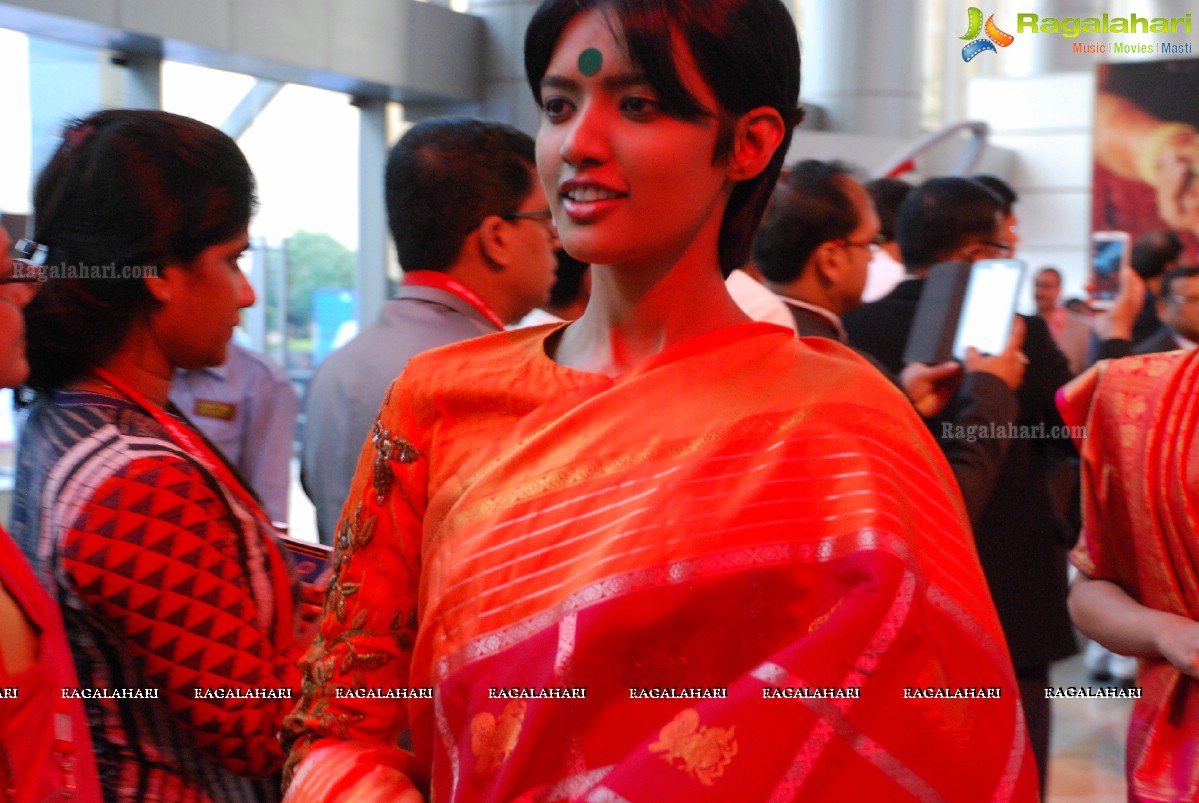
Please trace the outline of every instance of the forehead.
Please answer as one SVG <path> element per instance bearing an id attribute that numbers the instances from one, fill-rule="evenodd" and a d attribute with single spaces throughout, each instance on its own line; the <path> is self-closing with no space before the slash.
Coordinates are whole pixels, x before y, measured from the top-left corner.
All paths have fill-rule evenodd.
<path id="1" fill-rule="evenodd" d="M 608 13 L 597 9 L 593 9 L 578 14 L 569 21 L 558 38 L 551 57 L 549 71 L 560 74 L 580 75 L 585 77 L 612 72 L 614 68 L 628 69 L 632 66 L 619 22 Z"/>
<path id="2" fill-rule="evenodd" d="M 1049 272 L 1043 272 L 1036 275 L 1035 280 L 1036 284 L 1045 284 L 1058 285 L 1060 282 L 1059 278 L 1055 273 Z"/>
<path id="3" fill-rule="evenodd" d="M 661 70 L 647 70 L 635 61 L 619 19 L 610 9 L 592 9 L 575 15 L 563 29 L 555 45 L 545 74 L 550 82 L 561 79 L 579 82 L 591 81 L 617 89 L 632 84 L 644 84 L 669 95 L 678 94 L 673 85 L 676 80 L 681 90 L 691 96 L 688 101 L 710 111 L 719 109 L 714 92 L 703 77 L 682 34 L 676 30 L 664 32 L 662 41 L 653 40 L 649 45 L 657 52 L 665 48 L 670 51 L 674 76 L 668 76 Z"/>

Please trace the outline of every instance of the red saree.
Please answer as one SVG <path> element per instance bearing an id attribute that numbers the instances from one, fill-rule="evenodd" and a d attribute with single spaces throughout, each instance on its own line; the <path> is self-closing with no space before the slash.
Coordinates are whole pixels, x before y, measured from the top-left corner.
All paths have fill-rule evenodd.
<path id="1" fill-rule="evenodd" d="M 1059 403 L 1066 424 L 1087 426 L 1087 437 L 1079 441 L 1083 472 L 1083 531 L 1071 560 L 1090 577 L 1116 583 L 1144 606 L 1199 620 L 1199 541 L 1196 536 L 1199 477 L 1199 393 L 1199 351 L 1154 354 L 1107 362 L 1078 378 L 1060 392 Z M 1130 801 L 1178 801 L 1199 799 L 1199 697 L 1194 680 L 1184 676 L 1163 658 L 1141 660 L 1139 679 L 1144 695 L 1134 704 L 1127 741 L 1126 762 Z"/>
<path id="2" fill-rule="evenodd" d="M 746 323 L 667 350 L 616 379 L 563 368 L 545 356 L 546 328 L 506 333 L 450 346 L 415 358 L 387 395 L 373 441 L 367 441 L 339 530 L 336 563 L 320 637 L 304 663 L 306 679 L 301 703 L 286 723 L 292 801 L 336 800 L 350 792 L 386 799 L 409 781 L 440 801 L 909 799 L 1033 800 L 1036 783 L 1012 671 L 949 468 L 907 402 L 867 364 L 833 341 L 800 341 L 774 326 Z M 430 699 L 347 699 L 346 690 L 430 687 Z M 765 698 L 780 687 L 831 690 L 826 696 Z M 991 699 L 943 696 L 981 688 L 999 689 Z M 395 747 L 410 727 L 413 752 Z M 586 697 L 544 698 L 583 689 Z"/>

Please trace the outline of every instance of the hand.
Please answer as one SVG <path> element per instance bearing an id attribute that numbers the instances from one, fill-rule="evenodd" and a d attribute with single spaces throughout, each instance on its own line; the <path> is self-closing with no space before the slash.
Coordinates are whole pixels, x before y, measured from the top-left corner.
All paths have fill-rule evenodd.
<path id="1" fill-rule="evenodd" d="M 1110 309 L 1106 310 L 1094 319 L 1094 327 L 1097 335 L 1101 340 L 1118 339 L 1131 340 L 1133 326 L 1144 304 L 1147 290 L 1143 279 L 1132 268 L 1124 268 L 1120 271 L 1118 292 Z"/>
<path id="2" fill-rule="evenodd" d="M 900 373 L 900 383 L 905 393 L 921 416 L 931 418 L 942 411 L 956 392 L 961 380 L 961 366 L 953 360 L 931 366 L 920 363 L 910 363 Z"/>
<path id="3" fill-rule="evenodd" d="M 996 355 L 983 354 L 971 346 L 967 352 L 966 373 L 978 372 L 987 373 L 997 376 L 1013 391 L 1019 388 L 1023 381 L 1028 362 L 1027 356 L 1023 353 L 1022 348 L 1026 333 L 1026 324 L 1020 316 L 1016 315 L 1013 320 L 1008 342 L 1003 351 Z"/>
<path id="4" fill-rule="evenodd" d="M 1154 643 L 1158 652 L 1180 671 L 1189 676 L 1199 678 L 1199 623 L 1181 616 L 1172 616 L 1167 622 L 1158 628 L 1154 634 Z"/>

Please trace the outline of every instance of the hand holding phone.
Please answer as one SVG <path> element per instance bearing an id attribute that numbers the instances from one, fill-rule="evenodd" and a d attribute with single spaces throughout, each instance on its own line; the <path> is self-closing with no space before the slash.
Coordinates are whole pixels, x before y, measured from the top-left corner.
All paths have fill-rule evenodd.
<path id="1" fill-rule="evenodd" d="M 1088 285 L 1091 295 L 1091 307 L 1098 309 L 1109 309 L 1120 290 L 1120 271 L 1129 266 L 1131 248 L 1129 233 L 1122 231 L 1096 231 L 1091 236 L 1091 270 Z"/>

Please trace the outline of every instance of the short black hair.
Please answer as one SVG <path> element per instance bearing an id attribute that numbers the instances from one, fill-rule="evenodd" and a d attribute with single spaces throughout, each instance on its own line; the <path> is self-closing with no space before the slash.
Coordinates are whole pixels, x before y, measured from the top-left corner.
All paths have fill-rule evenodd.
<path id="1" fill-rule="evenodd" d="M 33 197 L 34 223 L 32 239 L 47 247 L 46 263 L 133 266 L 140 268 L 105 278 L 59 278 L 46 282 L 26 310 L 30 387 L 42 392 L 63 387 L 104 362 L 120 347 L 135 318 L 156 305 L 142 277 L 168 265 L 189 263 L 207 248 L 233 239 L 246 230 L 256 204 L 254 179 L 247 160 L 232 139 L 214 127 L 183 116 L 155 110 L 105 110 L 67 124 L 59 147 L 38 178 Z"/>
<path id="2" fill-rule="evenodd" d="M 1011 215 L 1015 204 L 1018 200 L 1018 196 L 1014 189 L 1005 181 L 995 176 L 987 174 L 977 174 L 973 179 L 992 191 L 1002 202 L 1001 210 L 1004 216 Z"/>
<path id="3" fill-rule="evenodd" d="M 993 236 L 999 224 L 997 217 L 1002 208 L 1002 202 L 992 191 L 977 181 L 962 177 L 940 177 L 927 180 L 911 191 L 901 206 L 896 231 L 902 258 L 909 271 L 923 269 L 946 260 L 967 243 L 970 238 Z"/>
<path id="4" fill-rule="evenodd" d="M 785 135 L 767 167 L 758 176 L 738 183 L 733 189 L 721 225 L 718 255 L 724 276 L 747 261 L 757 228 L 789 148 L 793 128 L 803 117 L 797 106 L 800 81 L 800 52 L 793 19 L 780 0 L 545 0 L 531 19 L 526 35 L 524 59 L 528 81 L 536 102 L 541 105 L 541 83 L 561 33 L 575 16 L 595 9 L 607 9 L 618 24 L 630 58 L 657 92 L 663 111 L 679 119 L 693 120 L 719 112 L 721 133 L 713 160 L 725 159 L 732 146 L 732 131 L 726 118 L 764 106 L 775 108 L 785 122 Z M 705 110 L 680 79 L 671 42 L 679 34 L 703 79 L 713 91 L 721 110 Z"/>
<path id="5" fill-rule="evenodd" d="M 533 138 L 507 124 L 461 116 L 425 119 L 412 127 L 393 147 L 386 166 L 385 189 L 389 224 L 401 267 L 406 271 L 425 270 L 444 272 L 455 263 L 466 238 L 488 216 L 515 213 L 532 191 L 536 167 Z"/>
<path id="6" fill-rule="evenodd" d="M 1130 257 L 1131 266 L 1142 279 L 1149 280 L 1161 275 L 1165 272 L 1166 266 L 1177 261 L 1181 256 L 1183 249 L 1182 242 L 1176 233 L 1170 230 L 1156 230 L 1144 234 L 1135 241 Z"/>
<path id="7" fill-rule="evenodd" d="M 1034 277 L 1038 277 L 1043 274 L 1050 273 L 1054 275 L 1057 279 L 1060 286 L 1062 279 L 1062 274 L 1055 266 L 1044 266 L 1037 271 Z"/>
<path id="8" fill-rule="evenodd" d="M 1171 294 L 1171 285 L 1178 280 L 1192 278 L 1199 275 L 1199 266 L 1182 266 L 1166 272 L 1163 276 L 1161 286 L 1161 296 L 1167 299 Z"/>
<path id="9" fill-rule="evenodd" d="M 786 176 L 780 180 L 754 242 L 754 260 L 765 279 L 778 284 L 787 284 L 799 278 L 812 255 L 822 243 L 846 237 L 860 224 L 857 212 L 847 190 L 847 183 L 852 177 L 850 168 L 842 163 L 813 160 L 803 160 L 792 166 Z"/>
<path id="10" fill-rule="evenodd" d="M 912 184 L 900 179 L 883 177 L 871 180 L 864 185 L 873 202 L 880 221 L 880 236 L 887 242 L 896 240 L 895 229 L 899 211 L 903 201 L 913 188 Z"/>

